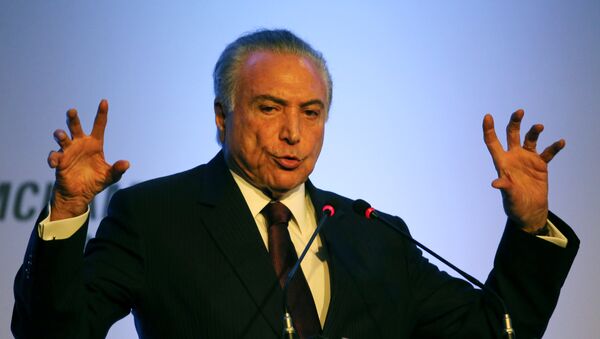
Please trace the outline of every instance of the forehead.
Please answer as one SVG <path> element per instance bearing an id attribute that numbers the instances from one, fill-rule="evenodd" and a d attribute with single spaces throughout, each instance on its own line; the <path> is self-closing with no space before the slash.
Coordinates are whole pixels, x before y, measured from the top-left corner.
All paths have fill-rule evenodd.
<path id="1" fill-rule="evenodd" d="M 311 59 L 307 57 L 291 54 L 286 54 L 263 51 L 259 51 L 250 53 L 241 65 L 239 70 L 238 95 L 250 94 L 257 95 L 268 94 L 277 96 L 282 95 L 288 96 L 311 97 L 307 99 L 318 99 L 326 103 L 326 85 L 319 69 Z"/>

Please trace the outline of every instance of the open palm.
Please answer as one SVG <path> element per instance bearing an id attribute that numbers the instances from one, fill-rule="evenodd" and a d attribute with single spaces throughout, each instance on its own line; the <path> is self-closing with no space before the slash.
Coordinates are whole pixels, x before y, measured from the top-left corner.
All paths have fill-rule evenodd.
<path id="1" fill-rule="evenodd" d="M 51 168 L 55 168 L 55 181 L 53 195 L 51 203 L 52 212 L 51 217 L 53 221 L 79 215 L 85 212 L 88 205 L 97 194 L 110 185 L 118 181 L 130 165 L 126 160 L 120 160 L 111 165 L 106 162 L 103 149 L 105 128 L 107 123 L 108 105 L 107 100 L 102 100 L 99 105 L 92 131 L 89 136 L 84 133 L 75 109 L 70 109 L 67 113 L 67 123 L 71 136 L 70 138 L 65 131 L 60 129 L 54 132 L 54 136 L 61 150 L 49 152 L 48 162 Z"/>
<path id="2" fill-rule="evenodd" d="M 492 183 L 493 187 L 501 190 L 504 208 L 507 216 L 528 232 L 534 232 L 545 225 L 548 214 L 548 164 L 552 159 L 565 145 L 564 139 L 557 141 L 538 154 L 536 148 L 539 135 L 543 129 L 543 125 L 539 124 L 533 125 L 526 135 L 522 145 L 520 138 L 520 124 L 524 114 L 523 110 L 518 110 L 511 115 L 507 130 L 507 151 L 504 150 L 496 135 L 492 116 L 488 114 L 484 117 L 483 126 L 484 140 L 493 160 L 498 176 Z"/>

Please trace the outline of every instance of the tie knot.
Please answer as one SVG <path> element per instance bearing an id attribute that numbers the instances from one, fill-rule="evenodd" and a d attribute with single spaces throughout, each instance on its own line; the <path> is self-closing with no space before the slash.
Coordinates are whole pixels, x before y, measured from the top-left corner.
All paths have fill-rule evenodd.
<path id="1" fill-rule="evenodd" d="M 271 202 L 264 207 L 262 211 L 263 214 L 267 220 L 269 225 L 279 225 L 284 224 L 287 226 L 291 218 L 292 214 L 290 210 L 282 203 L 279 201 Z"/>

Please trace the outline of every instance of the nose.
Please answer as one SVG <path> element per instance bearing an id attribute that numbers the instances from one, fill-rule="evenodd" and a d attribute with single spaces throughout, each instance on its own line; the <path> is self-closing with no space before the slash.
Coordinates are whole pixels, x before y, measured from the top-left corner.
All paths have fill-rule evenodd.
<path id="1" fill-rule="evenodd" d="M 283 114 L 284 117 L 280 131 L 280 139 L 291 145 L 295 144 L 300 142 L 301 136 L 301 117 L 299 112 L 289 111 Z"/>

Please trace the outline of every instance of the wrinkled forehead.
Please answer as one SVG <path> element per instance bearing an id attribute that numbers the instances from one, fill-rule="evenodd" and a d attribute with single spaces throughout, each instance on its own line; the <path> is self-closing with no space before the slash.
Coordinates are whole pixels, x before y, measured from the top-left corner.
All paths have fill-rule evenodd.
<path id="1" fill-rule="evenodd" d="M 263 51 L 250 53 L 241 64 L 238 73 L 237 94 L 247 93 L 247 91 L 256 92 L 255 94 L 277 94 L 273 92 L 291 92 L 298 95 L 310 96 L 313 99 L 318 99 L 327 104 L 327 85 L 321 73 L 319 68 L 312 59 L 306 56 L 286 53 L 278 53 Z"/>

